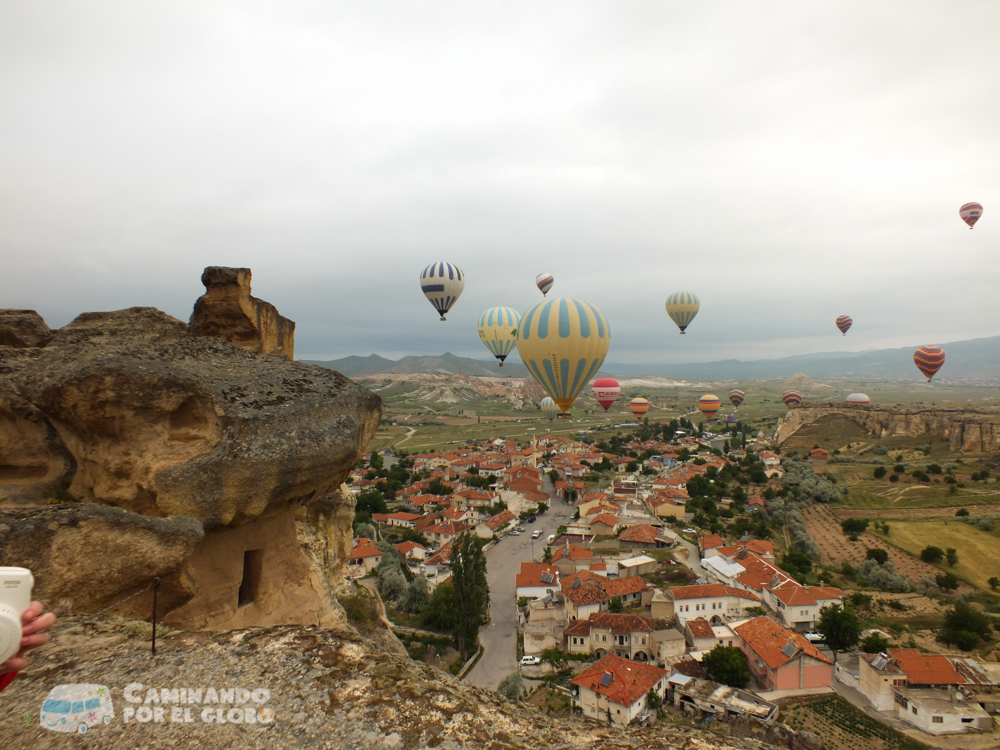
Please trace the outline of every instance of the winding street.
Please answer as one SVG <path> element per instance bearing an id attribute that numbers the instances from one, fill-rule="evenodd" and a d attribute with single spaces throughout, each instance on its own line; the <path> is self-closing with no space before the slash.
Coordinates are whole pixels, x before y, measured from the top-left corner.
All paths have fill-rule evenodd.
<path id="1" fill-rule="evenodd" d="M 480 640 L 484 647 L 484 654 L 465 679 L 476 686 L 496 689 L 501 680 L 517 668 L 517 618 L 515 594 L 515 576 L 519 572 L 521 562 L 542 558 L 548 536 L 572 519 L 575 509 L 560 499 L 552 497 L 553 506 L 533 523 L 522 523 L 526 531 L 520 535 L 507 535 L 486 552 L 488 582 L 490 589 L 490 623 L 480 631 Z M 539 539 L 532 541 L 530 535 L 536 529 L 543 532 Z M 551 485 L 546 477 L 543 489 L 553 494 Z"/>

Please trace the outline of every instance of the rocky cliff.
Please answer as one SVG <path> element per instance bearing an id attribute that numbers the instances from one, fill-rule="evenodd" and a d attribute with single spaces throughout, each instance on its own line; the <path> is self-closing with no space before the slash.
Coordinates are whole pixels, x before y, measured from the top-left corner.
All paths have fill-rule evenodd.
<path id="1" fill-rule="evenodd" d="M 778 443 L 784 442 L 801 427 L 830 415 L 839 414 L 858 422 L 874 437 L 908 436 L 913 437 L 931 433 L 946 436 L 950 439 L 951 450 L 970 452 L 1000 452 L 1000 410 L 961 408 L 888 407 L 847 404 L 804 404 L 790 408 L 787 416 L 779 421 L 777 429 Z"/>
<path id="2" fill-rule="evenodd" d="M 160 576 L 169 577 L 168 618 L 182 626 L 234 627 L 282 622 L 333 622 L 342 619 L 327 581 L 337 578 L 350 534 L 353 498 L 339 489 L 375 431 L 382 415 L 380 398 L 334 371 L 289 361 L 294 326 L 268 304 L 249 296 L 249 270 L 208 268 L 203 276 L 208 292 L 197 303 L 191 326 L 150 307 L 81 315 L 62 329 L 52 331 L 31 311 L 0 311 L 0 505 L 21 507 L 17 515 L 0 508 L 0 528 L 45 531 L 44 517 L 50 502 L 110 505 L 126 511 L 110 523 L 83 509 L 51 521 L 60 527 L 48 547 L 40 535 L 33 544 L 0 546 L 0 565 L 31 564 L 43 571 L 38 590 L 66 600 L 73 611 L 90 611 Z M 102 575 L 103 587 L 73 586 L 60 555 L 85 549 L 88 537 L 91 553 L 111 554 L 133 563 L 132 575 Z M 299 547 L 299 524 L 320 524 L 316 541 L 329 565 L 321 567 Z M 142 535 L 176 551 L 158 564 L 137 552 Z M 175 544 L 169 524 L 151 525 L 150 520 L 188 518 L 185 553 Z"/>

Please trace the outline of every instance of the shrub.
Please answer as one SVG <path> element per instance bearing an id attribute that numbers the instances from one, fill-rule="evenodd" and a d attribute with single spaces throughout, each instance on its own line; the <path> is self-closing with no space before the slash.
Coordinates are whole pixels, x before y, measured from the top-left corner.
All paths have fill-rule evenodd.
<path id="1" fill-rule="evenodd" d="M 945 552 L 948 565 L 953 567 L 957 564 L 959 559 L 956 548 L 947 548 Z"/>
<path id="2" fill-rule="evenodd" d="M 858 573 L 859 577 L 875 587 L 894 592 L 907 592 L 911 590 L 911 584 L 904 575 L 896 573 L 893 563 L 889 561 L 883 566 L 874 560 L 868 559 Z"/>
<path id="3" fill-rule="evenodd" d="M 874 449 L 873 453 L 877 455 L 885 455 L 889 452 L 885 445 L 879 445 Z"/>
<path id="4" fill-rule="evenodd" d="M 927 473 L 932 474 L 938 475 L 942 474 L 942 467 L 938 464 L 934 463 L 927 466 Z"/>
<path id="5" fill-rule="evenodd" d="M 383 597 L 391 601 L 397 601 L 408 587 L 400 569 L 396 568 L 387 568 L 379 573 L 379 589 Z"/>
<path id="6" fill-rule="evenodd" d="M 911 476 L 922 482 L 930 482 L 930 478 L 927 473 L 922 470 L 918 469 L 911 472 Z"/>
<path id="7" fill-rule="evenodd" d="M 899 463 L 894 466 L 893 471 L 898 474 L 906 473 L 905 472 L 905 467 L 903 464 Z"/>
<path id="8" fill-rule="evenodd" d="M 889 476 L 889 481 L 894 483 L 899 481 L 899 474 L 894 473 Z"/>
<path id="9" fill-rule="evenodd" d="M 920 556 L 922 561 L 932 564 L 940 562 L 944 557 L 944 552 L 941 548 L 932 545 L 925 548 L 921 551 Z"/>
<path id="10" fill-rule="evenodd" d="M 426 576 L 418 576 L 406 587 L 406 591 L 399 603 L 399 609 L 405 612 L 413 614 L 420 612 L 428 602 L 430 597 Z"/>
<path id="11" fill-rule="evenodd" d="M 957 577 L 952 573 L 946 573 L 938 574 L 935 578 L 935 583 L 945 592 L 956 589 L 959 584 Z"/>
<path id="12" fill-rule="evenodd" d="M 874 469 L 873 474 L 874 478 L 879 479 L 883 478 L 887 473 L 887 469 L 883 466 L 879 466 Z"/>
<path id="13" fill-rule="evenodd" d="M 505 677 L 500 683 L 497 689 L 499 693 L 509 700 L 515 701 L 521 699 L 526 691 L 521 670 L 517 669 Z"/>
<path id="14" fill-rule="evenodd" d="M 876 653 L 883 652 L 889 646 L 889 642 L 885 637 L 878 633 L 871 633 L 862 640 L 860 645 L 863 652 L 868 653 Z"/>
<path id="15" fill-rule="evenodd" d="M 886 550 L 878 548 L 870 548 L 866 550 L 866 560 L 874 560 L 883 566 L 889 560 L 889 556 Z"/>

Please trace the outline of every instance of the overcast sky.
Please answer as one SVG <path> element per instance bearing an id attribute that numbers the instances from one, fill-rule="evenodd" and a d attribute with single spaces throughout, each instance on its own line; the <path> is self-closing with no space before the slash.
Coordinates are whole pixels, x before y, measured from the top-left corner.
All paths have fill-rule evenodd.
<path id="1" fill-rule="evenodd" d="M 543 299 L 533 283 L 537 273 L 555 274 L 552 296 L 581 297 L 602 309 L 613 333 L 608 362 L 691 362 L 937 343 L 1000 334 L 1000 2 L 977 2 L 499 2 L 58 2 L 1 0 L 0 5 L 0 307 L 37 309 L 54 328 L 85 312 L 148 304 L 187 321 L 206 265 L 250 266 L 254 293 L 295 321 L 297 358 L 453 353 L 488 358 L 475 330 L 479 313 L 496 304 L 524 310 Z M 419 271 L 438 259 L 457 263 L 469 277 L 463 295 L 443 324 L 419 290 Z M 663 310 L 666 296 L 682 289 L 698 294 L 703 309 L 682 338 Z M 969 200 L 984 204 L 984 217 L 972 232 L 959 220 L 958 207 Z M 837 314 L 853 315 L 855 325 L 845 339 L 833 325 Z"/>

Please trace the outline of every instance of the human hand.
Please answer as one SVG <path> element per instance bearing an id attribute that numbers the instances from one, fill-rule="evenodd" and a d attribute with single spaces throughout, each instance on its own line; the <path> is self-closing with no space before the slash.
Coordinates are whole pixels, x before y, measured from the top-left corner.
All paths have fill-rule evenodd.
<path id="1" fill-rule="evenodd" d="M 56 620 L 55 614 L 50 612 L 43 615 L 43 605 L 39 602 L 33 601 L 22 615 L 22 637 L 18 653 L 0 665 L 0 675 L 24 670 L 28 665 L 28 661 L 25 655 L 28 651 L 43 645 L 48 642 L 50 638 L 49 634 L 42 632 L 52 626 Z"/>

